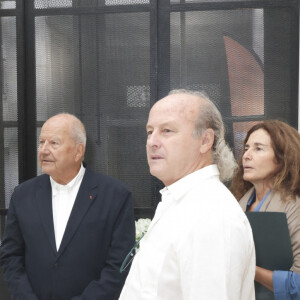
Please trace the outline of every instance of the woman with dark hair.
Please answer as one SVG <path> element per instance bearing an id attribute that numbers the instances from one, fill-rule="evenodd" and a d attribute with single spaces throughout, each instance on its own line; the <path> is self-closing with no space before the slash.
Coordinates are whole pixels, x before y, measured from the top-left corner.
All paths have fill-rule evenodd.
<path id="1" fill-rule="evenodd" d="M 290 271 L 269 270 L 256 266 L 255 280 L 269 289 L 274 292 L 275 299 L 300 299 L 300 184 L 300 135 L 297 130 L 283 122 L 274 120 L 260 122 L 253 126 L 248 132 L 244 141 L 244 150 L 235 175 L 231 184 L 231 190 L 239 202 L 244 211 L 266 212 L 284 212 L 286 215 L 290 236 L 293 255 L 293 264 Z"/>

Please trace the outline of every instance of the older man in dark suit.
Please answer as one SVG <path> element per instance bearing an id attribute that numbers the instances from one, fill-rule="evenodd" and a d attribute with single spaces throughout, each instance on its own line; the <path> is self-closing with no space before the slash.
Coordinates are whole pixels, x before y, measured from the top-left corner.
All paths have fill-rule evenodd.
<path id="1" fill-rule="evenodd" d="M 16 187 L 11 199 L 1 251 L 1 264 L 3 268 L 5 280 L 13 299 L 26 300 L 42 300 L 51 299 L 64 300 L 95 299 L 104 300 L 117 299 L 125 280 L 126 275 L 120 274 L 119 269 L 124 258 L 134 243 L 135 235 L 133 208 L 131 194 L 124 185 L 115 179 L 92 171 L 82 163 L 85 151 L 86 135 L 84 127 L 80 120 L 69 114 L 59 114 L 46 121 L 41 130 L 39 150 L 39 162 L 45 174 L 27 181 Z"/>

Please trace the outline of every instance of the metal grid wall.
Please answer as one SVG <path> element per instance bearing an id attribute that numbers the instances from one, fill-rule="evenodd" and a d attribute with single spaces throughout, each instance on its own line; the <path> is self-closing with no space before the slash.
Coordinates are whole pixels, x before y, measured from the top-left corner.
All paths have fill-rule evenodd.
<path id="1" fill-rule="evenodd" d="M 241 142 L 247 130 L 255 121 L 272 118 L 281 119 L 297 128 L 298 96 L 299 6 L 297 0 L 247 1 L 167 0 L 24 0 L 15 1 L 2 0 L 0 4 L 0 68 L 1 72 L 0 137 L 0 233 L 4 227 L 6 209 L 14 186 L 23 181 L 41 173 L 37 163 L 37 140 L 42 123 L 52 115 L 61 112 L 69 112 L 78 116 L 86 125 L 88 137 L 85 160 L 95 170 L 117 177 L 128 185 L 134 196 L 136 217 L 151 217 L 160 198 L 159 191 L 163 184 L 149 175 L 145 152 L 146 135 L 144 130 L 150 106 L 174 88 L 200 89 L 206 91 L 222 112 L 227 128 L 227 138 L 238 159 L 241 152 Z M 9 299 L 0 280 L 0 300 Z"/>

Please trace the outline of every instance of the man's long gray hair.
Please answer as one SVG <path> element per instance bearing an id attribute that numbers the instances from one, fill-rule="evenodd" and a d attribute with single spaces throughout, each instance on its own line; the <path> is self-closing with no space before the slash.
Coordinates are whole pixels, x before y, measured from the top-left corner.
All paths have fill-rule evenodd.
<path id="1" fill-rule="evenodd" d="M 225 127 L 221 115 L 219 111 L 215 105 L 204 92 L 182 89 L 178 89 L 170 91 L 169 95 L 176 94 L 184 94 L 197 96 L 205 101 L 200 106 L 200 110 L 197 119 L 195 123 L 195 127 L 194 136 L 199 138 L 205 129 L 211 128 L 214 132 L 213 157 L 214 163 L 217 164 L 220 174 L 220 180 L 224 182 L 228 181 L 232 178 L 237 165 L 231 150 L 225 141 Z"/>

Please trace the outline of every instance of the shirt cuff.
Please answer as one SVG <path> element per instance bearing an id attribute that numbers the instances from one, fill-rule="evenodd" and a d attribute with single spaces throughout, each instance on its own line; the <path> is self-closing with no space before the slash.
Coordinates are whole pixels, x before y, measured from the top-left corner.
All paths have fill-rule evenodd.
<path id="1" fill-rule="evenodd" d="M 273 282 L 274 296 L 275 300 L 299 300 L 300 298 L 300 274 L 290 271 L 274 271 L 273 274 Z"/>
<path id="2" fill-rule="evenodd" d="M 274 296 L 275 300 L 288 299 L 287 288 L 286 284 L 288 280 L 289 275 L 289 271 L 276 271 L 276 269 L 273 273 L 273 282 Z"/>

